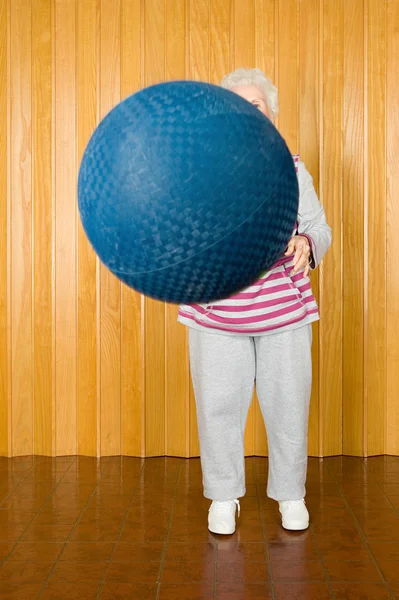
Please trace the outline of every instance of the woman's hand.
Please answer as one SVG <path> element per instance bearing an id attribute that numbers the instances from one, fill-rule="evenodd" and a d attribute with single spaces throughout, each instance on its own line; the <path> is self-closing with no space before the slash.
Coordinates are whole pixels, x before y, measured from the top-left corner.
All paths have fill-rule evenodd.
<path id="1" fill-rule="evenodd" d="M 304 270 L 304 275 L 305 277 L 309 275 L 310 268 L 310 264 L 309 260 L 311 255 L 311 250 L 308 239 L 305 236 L 297 235 L 292 237 L 289 243 L 286 251 L 284 256 L 291 256 L 295 251 L 294 260 L 294 267 L 292 271 L 292 275 L 294 275 L 302 269 Z"/>

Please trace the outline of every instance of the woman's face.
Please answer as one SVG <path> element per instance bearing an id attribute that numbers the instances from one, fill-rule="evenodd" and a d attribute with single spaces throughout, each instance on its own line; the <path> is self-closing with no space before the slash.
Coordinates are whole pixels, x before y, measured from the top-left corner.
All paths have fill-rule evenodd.
<path id="1" fill-rule="evenodd" d="M 231 90 L 253 104 L 255 106 L 267 117 L 272 121 L 272 117 L 262 90 L 255 85 L 245 85 L 241 86 L 233 86 Z"/>

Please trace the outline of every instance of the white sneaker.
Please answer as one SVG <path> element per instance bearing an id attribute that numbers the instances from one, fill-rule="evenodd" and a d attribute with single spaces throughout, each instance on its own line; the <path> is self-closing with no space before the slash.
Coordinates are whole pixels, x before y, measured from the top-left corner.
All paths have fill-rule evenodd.
<path id="1" fill-rule="evenodd" d="M 234 533 L 236 526 L 235 517 L 237 506 L 238 508 L 238 517 L 240 514 L 240 504 L 238 500 L 230 500 L 228 501 L 213 501 L 209 510 L 208 519 L 208 528 L 212 533 L 224 535 L 230 535 Z"/>
<path id="2" fill-rule="evenodd" d="M 279 502 L 279 509 L 282 516 L 282 525 L 284 529 L 297 531 L 307 529 L 309 525 L 309 514 L 305 504 L 305 499 L 295 501 L 283 501 Z"/>

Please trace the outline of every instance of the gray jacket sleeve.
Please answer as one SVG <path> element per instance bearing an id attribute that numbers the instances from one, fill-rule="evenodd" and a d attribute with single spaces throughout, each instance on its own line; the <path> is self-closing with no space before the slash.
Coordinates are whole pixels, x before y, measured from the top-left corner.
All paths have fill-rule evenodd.
<path id="1" fill-rule="evenodd" d="M 298 164 L 298 178 L 300 197 L 299 196 L 298 219 L 298 235 L 305 235 L 310 242 L 312 250 L 313 259 L 311 262 L 311 268 L 314 269 L 319 265 L 323 257 L 331 245 L 332 237 L 331 229 L 327 223 L 324 210 L 318 198 L 313 185 L 313 179 L 301 160 Z"/>

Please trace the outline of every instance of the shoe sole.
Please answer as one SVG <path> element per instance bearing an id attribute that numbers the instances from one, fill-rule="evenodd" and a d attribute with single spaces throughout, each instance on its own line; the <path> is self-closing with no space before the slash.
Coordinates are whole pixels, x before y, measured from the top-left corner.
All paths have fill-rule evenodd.
<path id="1" fill-rule="evenodd" d="M 234 529 L 230 531 L 218 531 L 211 529 L 208 525 L 208 530 L 212 533 L 218 535 L 231 535 L 235 533 L 235 529 Z"/>
<path id="2" fill-rule="evenodd" d="M 308 523 L 304 525 L 300 524 L 288 526 L 283 522 L 282 521 L 282 526 L 285 530 L 292 531 L 300 531 L 305 530 L 309 528 L 309 521 Z"/>

